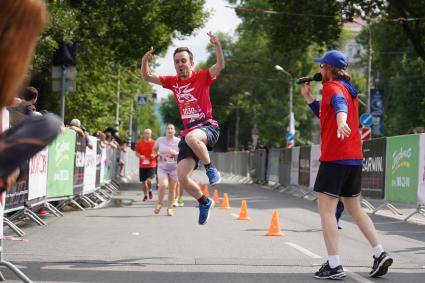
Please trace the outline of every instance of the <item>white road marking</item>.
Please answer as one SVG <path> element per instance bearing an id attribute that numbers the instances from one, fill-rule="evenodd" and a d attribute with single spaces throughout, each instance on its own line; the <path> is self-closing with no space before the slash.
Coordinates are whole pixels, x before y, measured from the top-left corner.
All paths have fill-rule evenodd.
<path id="1" fill-rule="evenodd" d="M 231 216 L 235 217 L 233 218 L 238 218 L 240 216 L 234 213 L 231 213 Z"/>
<path id="2" fill-rule="evenodd" d="M 322 257 L 308 250 L 303 247 L 291 242 L 286 242 L 286 244 L 294 248 L 304 254 L 312 258 L 317 259 L 321 259 Z"/>
<path id="3" fill-rule="evenodd" d="M 344 271 L 346 272 L 347 276 L 351 277 L 353 279 L 358 282 L 363 283 L 373 283 L 373 281 L 368 280 L 368 279 L 361 276 L 344 267 Z"/>

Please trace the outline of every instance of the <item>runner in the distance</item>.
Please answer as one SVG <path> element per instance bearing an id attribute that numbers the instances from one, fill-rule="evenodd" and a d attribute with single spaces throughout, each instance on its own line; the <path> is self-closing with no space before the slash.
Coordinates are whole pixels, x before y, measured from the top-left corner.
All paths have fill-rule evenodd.
<path id="1" fill-rule="evenodd" d="M 144 135 L 143 139 L 138 142 L 135 147 L 136 155 L 140 160 L 139 163 L 139 174 L 140 182 L 142 182 L 142 187 L 144 194 L 143 202 L 147 201 L 148 197 L 148 192 L 150 201 L 153 199 L 152 186 L 152 179 L 155 175 L 155 168 L 157 164 L 156 158 L 153 154 L 153 150 L 155 142 L 156 141 L 151 138 L 152 134 L 152 129 L 144 129 Z"/>
<path id="2" fill-rule="evenodd" d="M 200 187 L 191 177 L 192 172 L 196 167 L 198 161 L 201 160 L 205 167 L 209 182 L 212 185 L 218 184 L 221 180 L 220 174 L 216 168 L 212 165 L 208 152 L 218 140 L 219 134 L 219 129 L 218 122 L 212 119 L 212 108 L 210 100 L 210 86 L 216 79 L 225 65 L 223 53 L 220 43 L 212 33 L 208 33 L 211 43 L 216 47 L 216 63 L 208 69 L 204 70 L 193 70 L 194 64 L 193 55 L 189 49 L 185 47 L 177 48 L 174 52 L 174 64 L 177 74 L 176 76 L 159 76 L 152 73 L 149 67 L 149 63 L 152 59 L 154 50 L 152 47 L 142 58 L 141 74 L 143 79 L 149 82 L 157 84 L 173 91 L 185 129 L 182 133 L 182 138 L 179 144 L 178 166 L 177 169 L 180 186 L 199 202 L 199 224 L 202 225 L 206 223 L 209 217 L 211 210 L 214 205 L 213 200 L 206 197 L 202 192 Z"/>
<path id="3" fill-rule="evenodd" d="M 168 199 L 167 216 L 173 216 L 173 205 L 177 181 L 177 161 L 179 138 L 175 137 L 175 128 L 173 124 L 168 124 L 166 130 L 166 136 L 157 138 L 153 151 L 154 155 L 158 156 L 158 166 L 157 171 L 159 188 L 158 189 L 158 201 L 154 213 L 158 215 L 163 204 L 164 194 L 165 189 L 168 187 Z"/>

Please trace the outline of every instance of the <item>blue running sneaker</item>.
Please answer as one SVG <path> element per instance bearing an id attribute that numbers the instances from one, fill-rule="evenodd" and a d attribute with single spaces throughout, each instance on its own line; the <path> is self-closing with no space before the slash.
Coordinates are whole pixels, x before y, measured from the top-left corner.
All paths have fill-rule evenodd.
<path id="1" fill-rule="evenodd" d="M 221 182 L 221 177 L 219 172 L 216 167 L 211 167 L 206 170 L 206 174 L 208 177 L 210 185 L 215 185 Z"/>
<path id="2" fill-rule="evenodd" d="M 215 204 L 213 200 L 209 199 L 208 204 L 199 204 L 199 219 L 198 221 L 199 225 L 205 225 L 211 213 L 211 211 Z"/>

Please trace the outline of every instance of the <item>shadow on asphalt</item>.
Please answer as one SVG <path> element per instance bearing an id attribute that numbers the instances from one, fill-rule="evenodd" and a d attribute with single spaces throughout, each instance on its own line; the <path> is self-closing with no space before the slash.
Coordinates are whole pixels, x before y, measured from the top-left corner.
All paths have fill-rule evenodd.
<path id="1" fill-rule="evenodd" d="M 160 267 L 161 265 L 153 264 L 133 263 L 130 261 L 156 259 L 165 259 L 163 258 L 137 258 L 137 259 L 110 261 L 85 261 L 77 262 L 73 261 L 65 262 L 14 262 L 18 265 L 28 267 L 24 269 L 26 275 L 36 282 L 90 282 L 94 283 L 103 282 L 133 283 L 150 282 L 171 282 L 176 283 L 199 282 L 211 283 L 220 282 L 249 283 L 266 282 L 270 283 L 303 282 L 316 282 L 312 276 L 315 268 L 305 267 L 312 270 L 307 272 L 295 269 L 293 271 L 278 273 L 250 273 L 259 267 L 253 266 L 250 272 L 241 273 L 231 272 L 197 272 L 191 271 L 169 272 L 134 270 L 138 268 L 141 269 L 146 268 L 147 265 Z M 411 269 L 409 273 L 401 272 L 393 269 L 386 277 L 378 279 L 374 279 L 375 282 L 405 282 L 406 275 L 408 274 L 409 283 L 423 282 L 424 273 L 416 272 Z M 7 269 L 1 268 L 0 270 L 8 280 L 14 280 L 18 278 Z M 132 268 L 133 270 L 106 270 L 113 267 Z M 361 276 L 368 278 L 367 273 L 363 272 L 355 272 Z M 344 282 L 357 282 L 347 276 Z M 186 267 L 189 265 L 182 265 L 182 269 Z"/>

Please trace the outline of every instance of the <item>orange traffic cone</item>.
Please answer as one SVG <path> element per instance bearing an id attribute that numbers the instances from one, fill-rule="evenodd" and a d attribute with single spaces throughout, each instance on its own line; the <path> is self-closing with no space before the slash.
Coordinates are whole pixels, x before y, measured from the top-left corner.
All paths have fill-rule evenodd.
<path id="1" fill-rule="evenodd" d="M 221 208 L 226 209 L 231 209 L 231 208 L 229 204 L 228 194 L 226 193 L 223 194 L 223 199 L 222 203 Z"/>
<path id="2" fill-rule="evenodd" d="M 215 189 L 213 195 L 213 199 L 215 203 L 215 204 L 219 204 L 220 203 L 218 191 Z"/>
<path id="3" fill-rule="evenodd" d="M 203 192 L 204 195 L 209 198 L 210 196 L 208 188 L 208 185 L 204 185 Z"/>
<path id="4" fill-rule="evenodd" d="M 274 210 L 272 216 L 271 224 L 270 225 L 269 230 L 266 234 L 265 236 L 281 236 L 285 235 L 281 232 L 279 220 L 279 215 L 277 210 Z"/>
<path id="5" fill-rule="evenodd" d="M 248 214 L 248 210 L 246 202 L 246 200 L 242 200 L 242 204 L 241 205 L 239 217 L 238 216 L 237 220 L 249 220 L 251 219 Z"/>

